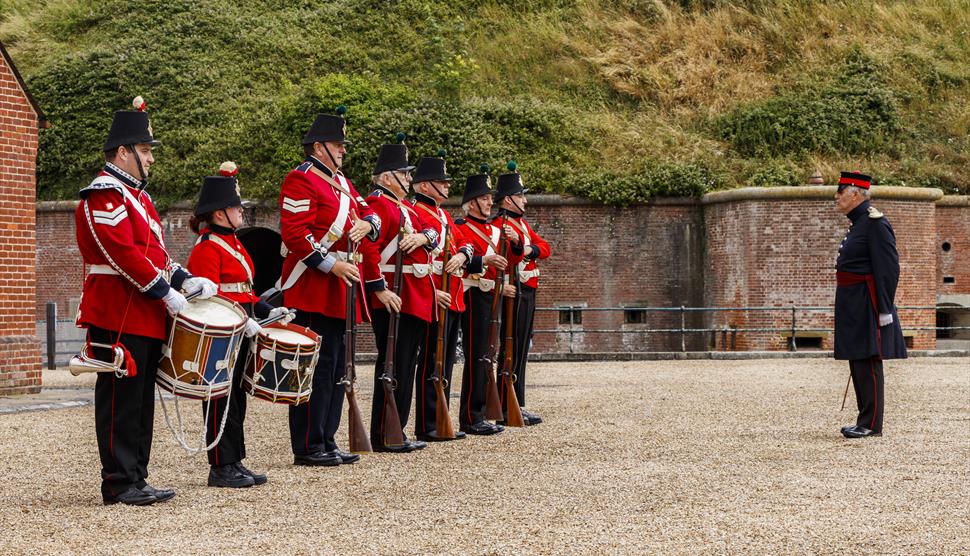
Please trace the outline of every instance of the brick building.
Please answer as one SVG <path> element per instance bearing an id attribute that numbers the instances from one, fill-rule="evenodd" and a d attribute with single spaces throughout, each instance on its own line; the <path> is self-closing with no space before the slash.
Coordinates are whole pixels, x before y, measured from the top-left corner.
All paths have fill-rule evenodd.
<path id="1" fill-rule="evenodd" d="M 39 391 L 41 382 L 40 370 L 41 362 L 39 341 L 35 329 L 35 277 L 36 272 L 35 244 L 35 170 L 38 141 L 38 128 L 47 126 L 44 115 L 26 88 L 6 49 L 0 43 L 0 289 L 0 395 L 31 393 Z"/>

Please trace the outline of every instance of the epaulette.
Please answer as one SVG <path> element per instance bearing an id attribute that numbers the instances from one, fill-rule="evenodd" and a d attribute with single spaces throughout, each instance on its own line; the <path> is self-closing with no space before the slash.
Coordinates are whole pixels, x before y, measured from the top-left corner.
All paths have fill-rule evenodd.
<path id="1" fill-rule="evenodd" d="M 869 208 L 868 206 L 868 213 L 870 218 L 873 219 L 878 219 L 883 218 L 884 215 L 878 210 L 874 207 L 870 206 Z"/>
<path id="2" fill-rule="evenodd" d="M 370 197 L 380 197 L 383 195 L 383 191 L 380 189 L 375 189 L 367 196 Z"/>
<path id="3" fill-rule="evenodd" d="M 100 181 L 96 180 L 91 183 L 79 191 L 79 195 L 81 198 L 85 198 L 87 194 L 93 191 L 114 189 L 117 190 L 123 194 L 123 190 L 124 186 L 122 184 L 109 181 Z"/>
<path id="4" fill-rule="evenodd" d="M 466 219 L 462 217 L 460 217 L 456 219 L 455 218 L 454 223 L 457 225 L 462 225 L 466 224 Z"/>
<path id="5" fill-rule="evenodd" d="M 296 170 L 301 172 L 303 173 L 307 173 L 312 166 L 311 162 L 307 161 L 300 164 L 296 169 Z"/>

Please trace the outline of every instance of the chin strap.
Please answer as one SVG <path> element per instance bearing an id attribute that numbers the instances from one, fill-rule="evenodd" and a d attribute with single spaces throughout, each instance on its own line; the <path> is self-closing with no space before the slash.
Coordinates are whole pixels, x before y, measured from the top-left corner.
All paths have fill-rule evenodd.
<path id="1" fill-rule="evenodd" d="M 340 165 L 336 163 L 336 161 L 329 148 L 325 143 L 321 143 L 332 163 L 334 168 L 335 168 L 334 173 L 340 169 Z"/>
<path id="2" fill-rule="evenodd" d="M 231 229 L 234 233 L 238 228 L 238 227 L 233 225 L 229 216 L 225 208 L 221 209 L 220 209 L 223 214 L 225 217 L 228 225 L 227 227 Z"/>
<path id="3" fill-rule="evenodd" d="M 134 145 L 125 145 L 125 147 L 134 157 L 136 163 L 140 178 L 141 182 L 139 185 L 139 190 L 144 190 L 147 185 L 147 176 L 145 173 L 140 157 L 134 147 Z"/>

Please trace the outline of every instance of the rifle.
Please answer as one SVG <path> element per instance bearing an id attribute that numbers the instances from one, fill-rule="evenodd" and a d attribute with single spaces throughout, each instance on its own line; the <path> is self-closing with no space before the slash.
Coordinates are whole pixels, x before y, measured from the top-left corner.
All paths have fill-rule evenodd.
<path id="1" fill-rule="evenodd" d="M 514 367 L 514 340 L 513 329 L 516 299 L 507 297 L 504 301 L 504 357 L 500 374 L 502 380 L 505 397 L 506 425 L 512 427 L 525 427 L 524 421 L 514 385 L 517 379 Z M 513 264 L 510 274 L 510 283 L 518 283 L 517 267 Z"/>
<path id="2" fill-rule="evenodd" d="M 399 447 L 405 445 L 404 436 L 394 395 L 397 383 L 395 378 L 394 363 L 396 340 L 399 324 L 399 313 L 389 310 L 389 322 L 386 345 L 384 367 L 383 374 L 378 378 L 383 384 L 385 398 L 381 418 L 383 437 L 384 446 Z M 398 240 L 398 247 L 395 258 L 395 265 L 393 281 L 393 291 L 396 295 L 400 295 L 402 286 L 403 262 L 403 251 L 400 247 L 400 243 L 403 239 L 405 232 L 402 211 L 399 227 Z"/>
<path id="3" fill-rule="evenodd" d="M 447 380 L 444 376 L 445 338 L 447 331 L 448 308 L 439 309 L 439 328 L 436 343 L 436 358 L 435 371 L 431 379 L 434 383 L 436 398 L 436 432 L 439 437 L 446 439 L 454 439 L 455 435 L 452 422 L 449 415 L 448 402 L 444 389 L 447 385 Z M 445 239 L 442 258 L 442 286 L 444 291 L 450 293 L 450 275 L 445 268 L 450 260 L 450 252 L 451 242 L 449 226 L 445 224 Z"/>
<path id="4" fill-rule="evenodd" d="M 360 409 L 356 397 L 356 370 L 355 366 L 356 346 L 356 285 L 352 284 L 347 287 L 346 304 L 346 315 L 344 341 L 345 345 L 345 374 L 338 384 L 344 386 L 348 407 L 349 450 L 354 453 L 362 453 L 371 452 L 372 448 L 368 434 L 364 426 Z M 350 260 L 356 263 L 358 255 L 356 243 L 350 242 L 348 237 L 350 256 Z"/>
<path id="5" fill-rule="evenodd" d="M 504 287 L 504 271 L 496 271 L 496 283 L 491 304 L 488 332 L 489 346 L 481 360 L 485 367 L 486 379 L 486 399 L 485 418 L 491 420 L 505 420 L 496 382 L 495 370 L 497 359 L 499 327 L 498 322 L 499 305 Z M 502 226 L 503 233 L 500 254 L 503 258 L 507 258 L 507 244 L 504 240 L 504 227 L 508 217 L 503 215 Z"/>

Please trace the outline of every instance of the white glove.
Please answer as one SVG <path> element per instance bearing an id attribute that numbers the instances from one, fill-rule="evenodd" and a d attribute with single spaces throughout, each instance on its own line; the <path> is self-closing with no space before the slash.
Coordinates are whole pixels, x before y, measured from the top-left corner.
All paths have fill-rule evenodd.
<path id="1" fill-rule="evenodd" d="M 170 288 L 167 294 L 162 298 L 166 305 L 166 309 L 171 316 L 175 316 L 185 308 L 188 302 L 183 295 L 173 288 Z"/>
<path id="2" fill-rule="evenodd" d="M 288 324 L 292 321 L 295 316 L 295 314 L 289 312 L 290 310 L 285 307 L 278 307 L 273 309 L 268 313 L 268 318 L 274 318 L 282 314 L 286 314 L 279 322 L 283 324 Z"/>
<path id="3" fill-rule="evenodd" d="M 246 323 L 244 329 L 244 333 L 247 338 L 251 338 L 255 336 L 262 331 L 262 327 L 253 319 L 249 318 Z"/>
<path id="4" fill-rule="evenodd" d="M 878 321 L 880 327 L 889 325 L 893 322 L 893 318 L 892 314 L 879 314 Z"/>
<path id="5" fill-rule="evenodd" d="M 183 290 L 188 294 L 192 294 L 197 291 L 201 291 L 201 294 L 197 297 L 200 299 L 207 299 L 217 294 L 218 290 L 218 286 L 212 281 L 203 277 L 193 277 L 185 280 L 183 284 Z"/>

